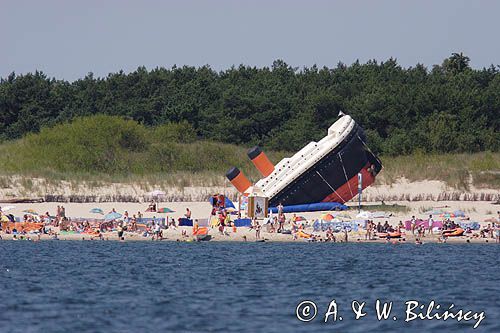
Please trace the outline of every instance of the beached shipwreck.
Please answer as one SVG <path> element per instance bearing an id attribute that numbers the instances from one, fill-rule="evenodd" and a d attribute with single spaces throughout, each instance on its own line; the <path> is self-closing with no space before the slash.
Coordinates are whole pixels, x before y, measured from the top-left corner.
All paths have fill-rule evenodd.
<path id="1" fill-rule="evenodd" d="M 373 183 L 377 174 L 381 171 L 382 165 L 379 159 L 371 151 L 367 145 L 364 131 L 350 116 L 339 113 L 340 118 L 329 127 L 327 135 L 318 142 L 311 142 L 291 157 L 282 159 L 278 164 L 273 165 L 264 153 L 257 146 L 248 151 L 248 156 L 263 177 L 253 185 L 239 169 L 234 167 L 227 172 L 226 176 L 240 193 L 258 192 L 268 198 L 269 208 L 274 208 L 280 204 L 286 207 L 292 207 L 291 211 L 308 211 L 333 209 L 335 205 L 327 204 L 332 203 L 342 204 L 355 197 L 358 193 L 359 180 L 361 179 L 361 188 L 365 188 Z"/>

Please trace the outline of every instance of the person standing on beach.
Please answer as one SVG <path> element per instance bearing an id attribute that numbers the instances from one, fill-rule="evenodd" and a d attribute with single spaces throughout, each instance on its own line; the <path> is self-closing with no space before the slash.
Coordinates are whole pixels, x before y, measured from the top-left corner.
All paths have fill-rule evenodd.
<path id="1" fill-rule="evenodd" d="M 119 240 L 124 240 L 123 234 L 124 230 L 121 224 L 122 223 L 118 224 L 117 228 L 117 232 Z"/>
<path id="2" fill-rule="evenodd" d="M 260 240 L 260 236 L 261 226 L 260 226 L 258 221 L 256 219 L 255 221 L 255 226 L 256 236 L 256 240 Z"/>
<path id="3" fill-rule="evenodd" d="M 434 219 L 433 221 L 432 215 L 429 215 L 428 224 L 428 233 L 432 235 L 433 233 L 432 229 L 433 227 Z"/>
<path id="4" fill-rule="evenodd" d="M 411 231 L 413 235 L 415 234 L 416 224 L 416 220 L 415 216 L 412 216 L 410 223 L 411 221 Z"/>
<path id="5" fill-rule="evenodd" d="M 280 203 L 282 202 L 280 202 L 277 207 L 278 213 L 278 217 L 280 217 L 283 213 L 283 208 L 284 208 L 282 204 Z"/>
<path id="6" fill-rule="evenodd" d="M 282 213 L 279 217 L 279 226 L 277 232 L 277 233 L 281 233 L 283 231 L 286 218 L 284 213 Z"/>
<path id="7" fill-rule="evenodd" d="M 154 234 L 156 238 L 156 240 L 160 240 L 162 239 L 161 234 L 161 229 L 160 224 L 159 222 L 155 224 L 154 230 Z"/>

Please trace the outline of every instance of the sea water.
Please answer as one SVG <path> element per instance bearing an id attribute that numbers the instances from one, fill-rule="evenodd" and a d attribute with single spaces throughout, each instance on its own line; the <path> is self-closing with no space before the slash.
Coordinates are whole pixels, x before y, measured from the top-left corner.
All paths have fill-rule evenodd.
<path id="1" fill-rule="evenodd" d="M 417 245 L 305 243 L 214 243 L 75 241 L 14 242 L 0 240 L 0 332 L 289 332 L 500 332 L 500 245 L 450 244 Z M 476 320 L 415 319 L 407 321 L 406 305 L 407 301 L 417 301 L 424 317 L 430 302 L 440 305 L 440 310 L 431 310 L 432 314 L 450 310 L 485 314 L 476 330 L 472 330 Z M 377 301 L 380 310 L 392 306 L 388 319 L 377 318 Z"/>

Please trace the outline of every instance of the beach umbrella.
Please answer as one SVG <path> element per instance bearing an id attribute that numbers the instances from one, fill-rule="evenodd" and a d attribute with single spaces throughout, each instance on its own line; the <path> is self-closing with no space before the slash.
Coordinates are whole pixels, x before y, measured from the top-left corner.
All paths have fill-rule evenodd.
<path id="1" fill-rule="evenodd" d="M 0 217 L 0 221 L 3 222 L 10 222 L 9 218 L 5 215 L 3 215 Z"/>
<path id="2" fill-rule="evenodd" d="M 159 196 L 164 196 L 166 193 L 163 191 L 159 190 L 155 190 L 153 191 L 148 193 L 148 195 L 156 197 Z"/>
<path id="3" fill-rule="evenodd" d="M 426 212 L 424 212 L 424 214 L 429 215 L 438 215 L 446 213 L 443 210 L 439 209 L 432 209 L 434 210 L 430 210 Z"/>
<path id="4" fill-rule="evenodd" d="M 334 219 L 334 216 L 331 214 L 327 213 L 323 213 L 320 217 L 321 220 L 326 221 L 330 221 Z"/>
<path id="5" fill-rule="evenodd" d="M 370 212 L 366 211 L 361 211 L 360 213 L 356 215 L 356 218 L 370 219 L 374 218 L 374 214 Z"/>
<path id="6" fill-rule="evenodd" d="M 455 212 L 454 210 L 454 215 L 457 217 L 465 217 L 465 212 L 461 210 L 456 210 Z"/>
<path id="7" fill-rule="evenodd" d="M 3 207 L 0 209 L 4 212 L 6 212 L 10 210 L 15 208 L 15 206 L 10 205 L 8 206 Z"/>
<path id="8" fill-rule="evenodd" d="M 171 213 L 175 212 L 175 211 L 165 207 L 163 208 L 161 208 L 157 210 L 157 213 Z"/>
<path id="9" fill-rule="evenodd" d="M 298 222 L 302 221 L 306 221 L 306 218 L 303 216 L 296 216 L 295 221 Z"/>
<path id="10" fill-rule="evenodd" d="M 102 209 L 100 208 L 93 208 L 90 210 L 90 214 L 91 213 L 101 214 L 104 215 L 104 213 Z"/>
<path id="11" fill-rule="evenodd" d="M 104 219 L 107 221 L 115 220 L 121 218 L 122 216 L 122 214 L 116 212 L 112 212 L 104 216 Z"/>
<path id="12" fill-rule="evenodd" d="M 351 216 L 349 214 L 345 213 L 340 213 L 338 214 L 334 214 L 336 219 L 337 218 L 351 219 Z"/>
<path id="13" fill-rule="evenodd" d="M 38 214 L 35 210 L 31 209 L 27 209 L 22 212 L 33 215 L 38 215 Z"/>

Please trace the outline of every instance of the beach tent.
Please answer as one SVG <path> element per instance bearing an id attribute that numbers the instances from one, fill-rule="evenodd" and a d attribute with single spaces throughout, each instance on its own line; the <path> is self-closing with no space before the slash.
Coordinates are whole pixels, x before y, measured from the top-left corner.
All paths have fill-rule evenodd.
<path id="1" fill-rule="evenodd" d="M 224 200 L 225 200 L 224 204 L 225 208 L 235 208 L 234 203 L 229 199 L 225 196 L 224 195 Z M 215 199 L 214 197 L 210 197 L 209 201 L 212 206 L 216 205 L 215 204 Z"/>

